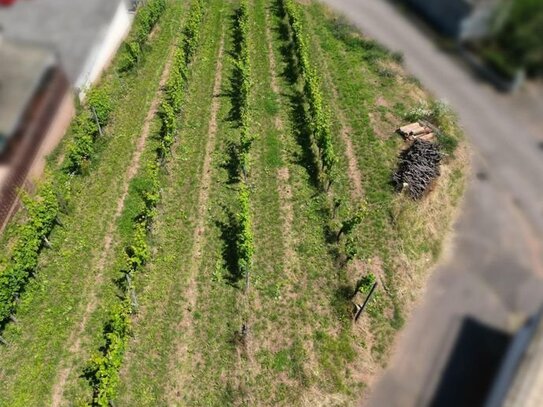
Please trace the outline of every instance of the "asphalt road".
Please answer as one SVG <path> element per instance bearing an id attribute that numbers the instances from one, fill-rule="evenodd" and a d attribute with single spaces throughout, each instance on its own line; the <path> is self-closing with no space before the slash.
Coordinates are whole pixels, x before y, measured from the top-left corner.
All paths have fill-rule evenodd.
<path id="1" fill-rule="evenodd" d="M 538 309 L 543 302 L 543 149 L 539 145 L 543 140 L 543 98 L 536 87 L 512 97 L 501 94 L 457 63 L 452 57 L 439 50 L 429 37 L 385 0 L 325 0 L 323 1 L 344 14 L 367 35 L 393 50 L 404 53 L 406 68 L 439 98 L 449 103 L 458 114 L 473 149 L 473 172 L 460 217 L 455 227 L 455 236 L 450 253 L 430 278 L 426 291 L 397 339 L 392 357 L 386 370 L 371 385 L 373 391 L 363 404 L 373 406 L 424 406 L 430 404 L 463 321 L 470 316 L 484 324 L 508 331 L 516 329 L 525 317 Z"/>

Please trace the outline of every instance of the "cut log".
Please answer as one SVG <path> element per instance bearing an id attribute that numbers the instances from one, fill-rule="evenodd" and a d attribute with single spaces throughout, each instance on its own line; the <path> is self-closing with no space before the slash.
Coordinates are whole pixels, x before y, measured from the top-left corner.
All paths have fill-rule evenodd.
<path id="1" fill-rule="evenodd" d="M 415 138 L 420 140 L 425 141 L 431 142 L 435 140 L 435 134 L 432 132 L 424 134 L 423 134 L 416 137 Z"/>
<path id="2" fill-rule="evenodd" d="M 430 131 L 427 127 L 423 126 L 420 123 L 416 122 L 401 127 L 397 130 L 401 135 L 405 137 L 414 136 L 426 133 Z"/>

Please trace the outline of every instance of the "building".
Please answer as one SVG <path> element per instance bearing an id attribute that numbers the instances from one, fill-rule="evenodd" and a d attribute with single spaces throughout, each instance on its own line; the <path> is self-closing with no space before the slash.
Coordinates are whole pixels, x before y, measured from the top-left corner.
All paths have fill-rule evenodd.
<path id="1" fill-rule="evenodd" d="M 64 117 L 61 134 L 63 134 L 73 112 L 69 82 L 54 52 L 49 49 L 23 42 L 6 40 L 0 37 L 0 206 L 0 227 L 7 220 L 13 211 L 18 189 L 23 186 L 31 168 L 43 147 L 51 144 L 51 139 L 59 141 L 58 131 L 52 136 L 49 128 L 58 127 L 59 118 Z M 51 126 L 56 122 L 57 126 Z"/>
<path id="2" fill-rule="evenodd" d="M 500 11 L 500 6 L 505 2 L 502 0 L 404 0 L 415 9 L 441 32 L 446 35 L 462 41 L 484 37 L 488 35 L 492 30 Z"/>
<path id="3" fill-rule="evenodd" d="M 100 74 L 110 61 L 130 28 L 131 18 L 127 2 L 120 0 L 40 0 L 38 1 L 16 1 L 12 6 L 0 8 L 0 25 L 6 38 L 39 44 L 55 50 L 59 56 L 60 63 L 73 87 L 83 91 L 98 78 Z"/>
<path id="4" fill-rule="evenodd" d="M 45 158 L 57 145 L 64 135 L 75 112 L 74 94 L 82 100 L 89 85 L 97 81 L 102 71 L 108 66 L 129 30 L 133 18 L 126 0 L 45 0 L 33 1 L 1 0 L 0 7 L 0 232 L 17 208 L 17 192 L 19 188 L 32 189 L 33 180 L 40 176 L 45 164 Z"/>
<path id="5" fill-rule="evenodd" d="M 484 407 L 538 407 L 543 405 L 543 308 L 538 314 L 529 319 L 514 337 L 502 362 L 501 367 Z"/>

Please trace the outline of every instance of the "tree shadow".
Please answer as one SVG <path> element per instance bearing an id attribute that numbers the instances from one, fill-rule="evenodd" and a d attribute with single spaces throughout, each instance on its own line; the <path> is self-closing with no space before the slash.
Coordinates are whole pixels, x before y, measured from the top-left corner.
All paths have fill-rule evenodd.
<path id="1" fill-rule="evenodd" d="M 285 63 L 284 69 L 281 74 L 291 86 L 297 84 L 301 74 L 297 63 L 297 59 L 295 53 L 294 45 L 291 38 L 290 28 L 286 20 L 286 12 L 282 7 L 279 0 L 278 0 L 270 5 L 270 11 L 278 18 L 279 22 L 278 26 L 272 28 L 272 32 L 276 34 L 281 42 L 280 51 L 281 54 Z"/>
<path id="2" fill-rule="evenodd" d="M 235 65 L 233 69 L 229 80 L 230 84 L 230 89 L 225 93 L 230 97 L 231 101 L 231 107 L 226 119 L 228 121 L 234 123 L 235 127 L 240 127 L 241 125 L 243 105 L 243 100 L 240 95 L 241 95 L 240 91 L 242 84 L 242 75 L 241 66 Z"/>

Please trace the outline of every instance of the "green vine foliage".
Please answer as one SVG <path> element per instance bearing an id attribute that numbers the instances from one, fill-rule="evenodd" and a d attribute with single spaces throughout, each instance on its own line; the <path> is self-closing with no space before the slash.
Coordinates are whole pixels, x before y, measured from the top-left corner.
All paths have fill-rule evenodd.
<path id="1" fill-rule="evenodd" d="M 181 104 L 183 100 L 184 94 L 185 83 L 187 76 L 187 69 L 184 52 L 182 48 L 178 48 L 175 52 L 170 76 L 166 84 L 164 92 L 165 92 L 165 98 L 167 102 L 173 109 L 175 113 L 179 113 L 181 109 Z"/>
<path id="2" fill-rule="evenodd" d="M 84 376 L 90 381 L 93 390 L 91 406 L 109 407 L 111 401 L 115 395 L 119 382 L 119 371 L 122 364 L 128 338 L 131 332 L 130 305 L 126 300 L 121 303 L 113 306 L 108 319 L 103 330 L 103 335 L 104 343 L 99 352 L 95 353 L 88 362 L 84 370 Z"/>
<path id="3" fill-rule="evenodd" d="M 105 86 L 95 88 L 91 89 L 87 94 L 87 103 L 90 110 L 95 112 L 100 126 L 104 126 L 108 123 L 111 113 L 113 109 L 113 105 L 109 89 Z"/>
<path id="4" fill-rule="evenodd" d="M 185 65 L 188 65 L 192 59 L 199 40 L 200 32 L 200 28 L 203 16 L 204 7 L 203 0 L 196 0 L 193 4 L 188 20 L 184 28 L 183 33 L 184 34 L 182 47 L 185 58 Z"/>
<path id="5" fill-rule="evenodd" d="M 375 275 L 373 273 L 369 273 L 361 278 L 357 283 L 356 288 L 356 292 L 360 292 L 361 294 L 366 295 L 371 291 L 371 289 L 377 280 Z"/>
<path id="6" fill-rule="evenodd" d="M 249 19 L 247 1 L 242 1 L 234 16 L 234 32 L 233 75 L 233 91 L 234 95 L 233 102 L 233 108 L 234 116 L 237 120 L 240 128 L 240 138 L 237 147 L 237 156 L 238 174 L 242 174 L 246 176 L 249 170 L 249 151 L 254 139 L 249 130 L 250 125 L 249 120 L 249 95 L 251 87 L 251 80 L 249 50 L 248 39 L 248 23 Z"/>
<path id="7" fill-rule="evenodd" d="M 156 215 L 156 206 L 160 199 L 160 188 L 161 190 L 159 175 L 159 166 L 154 163 L 150 165 L 147 178 L 148 182 L 148 186 L 145 190 L 141 191 L 141 193 L 145 206 L 142 213 L 137 216 L 136 220 L 145 220 L 149 224 L 153 220 Z"/>
<path id="8" fill-rule="evenodd" d="M 147 262 L 150 256 L 150 252 L 147 243 L 147 226 L 145 221 L 135 223 L 133 238 L 132 239 L 132 244 L 126 248 L 128 272 L 132 272 L 137 270 Z"/>
<path id="9" fill-rule="evenodd" d="M 59 201 L 65 205 L 68 198 L 68 190 L 56 190 L 50 182 L 42 186 L 33 198 L 23 195 L 23 202 L 28 212 L 28 220 L 20 226 L 17 233 L 18 239 L 15 245 L 11 256 L 0 273 L 0 329 L 4 326 L 8 319 L 15 311 L 18 297 L 24 290 L 29 279 L 36 270 L 39 253 L 43 246 L 46 239 L 54 227 L 60 211 Z M 103 127 L 108 123 L 113 107 L 110 91 L 107 87 L 101 87 L 89 91 L 86 105 L 74 120 L 70 130 L 74 137 L 69 145 L 63 167 L 64 172 L 70 174 L 80 174 L 85 173 L 94 153 L 96 139 L 99 134 L 98 124 Z M 165 0 L 151 0 L 147 5 L 141 8 L 136 19 L 132 37 L 141 39 L 145 31 L 149 32 L 156 23 L 164 10 L 166 4 Z M 150 195 L 149 200 L 155 199 Z"/>
<path id="10" fill-rule="evenodd" d="M 337 240 L 339 240 L 343 234 L 347 236 L 350 235 L 357 226 L 361 224 L 363 220 L 367 217 L 368 213 L 368 208 L 367 203 L 363 201 L 355 211 L 352 215 L 342 221 L 340 228 L 337 235 Z"/>
<path id="11" fill-rule="evenodd" d="M 203 17 L 203 4 L 202 0 L 196 0 L 193 4 L 187 21 L 182 33 L 182 46 L 176 49 L 169 77 L 164 90 L 164 97 L 159 112 L 159 117 L 161 121 L 161 129 L 159 135 L 161 142 L 159 149 L 159 156 L 162 160 L 170 150 L 171 146 L 174 142 L 177 129 L 177 115 L 181 109 L 188 72 L 188 65 L 191 61 L 198 43 L 201 24 Z"/>
<path id="12" fill-rule="evenodd" d="M 134 69 L 143 56 L 144 46 L 149 35 L 163 13 L 166 7 L 166 0 L 149 0 L 145 5 L 139 8 L 135 18 L 130 36 L 123 44 L 120 55 L 120 61 L 118 70 L 121 72 L 127 72 Z"/>
<path id="13" fill-rule="evenodd" d="M 99 129 L 98 124 L 102 127 L 108 123 L 113 107 L 109 90 L 105 87 L 91 89 L 88 93 L 86 104 L 75 119 L 72 128 L 73 139 L 68 148 L 67 156 L 64 165 L 64 170 L 68 173 L 80 174 L 85 173 L 89 162 L 92 158 L 95 148 L 94 144 L 99 134 Z"/>
<path id="14" fill-rule="evenodd" d="M 99 133 L 99 129 L 91 112 L 86 107 L 76 118 L 72 126 L 73 139 L 69 146 L 64 166 L 64 170 L 68 173 L 80 174 L 84 173 L 88 163 L 91 159 L 94 152 L 94 143 Z"/>
<path id="15" fill-rule="evenodd" d="M 246 179 L 249 168 L 249 153 L 254 137 L 250 135 L 249 104 L 249 98 L 251 87 L 251 81 L 248 34 L 249 18 L 247 0 L 242 0 L 240 5 L 235 14 L 234 29 L 234 62 L 233 77 L 235 78 L 233 91 L 234 95 L 233 102 L 240 128 L 240 137 L 237 152 L 237 162 L 239 166 L 239 172 L 244 175 L 240 184 L 238 193 L 239 209 L 236 217 L 237 223 L 236 249 L 237 261 L 237 267 L 241 274 L 248 278 L 250 272 L 254 250 L 254 245 L 250 214 L 250 193 Z"/>
<path id="16" fill-rule="evenodd" d="M 23 194 L 23 202 L 28 214 L 28 221 L 20 227 L 17 234 L 19 238 L 15 246 L 11 257 L 6 267 L 0 274 L 0 328 L 16 310 L 18 296 L 23 292 L 30 277 L 36 270 L 38 263 L 38 255 L 43 246 L 46 239 L 55 225 L 60 209 L 55 190 L 51 184 L 44 184 L 33 199 Z"/>
<path id="17" fill-rule="evenodd" d="M 159 116 L 161 120 L 161 126 L 159 135 L 161 143 L 159 149 L 159 155 L 163 158 L 170 150 L 171 146 L 175 140 L 175 136 L 177 128 L 176 123 L 177 119 L 176 114 L 174 109 L 167 99 L 164 99 L 161 104 L 159 112 Z"/>
<path id="18" fill-rule="evenodd" d="M 72 174 L 85 174 L 95 151 L 95 142 L 99 132 L 98 124 L 104 127 L 108 122 L 113 108 L 113 104 L 108 87 L 93 88 L 88 92 L 86 105 L 76 119 L 75 124 L 72 128 L 73 139 L 69 146 L 64 166 L 66 172 Z M 166 0 L 151 0 L 138 9 L 129 39 L 124 43 L 120 52 L 119 71 L 125 72 L 134 68 L 143 55 L 143 47 L 147 40 L 149 34 L 165 10 Z M 97 115 L 95 120 L 94 113 Z"/>

